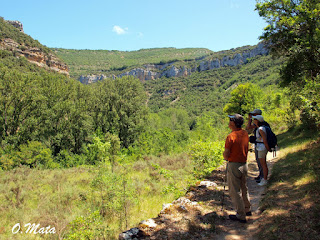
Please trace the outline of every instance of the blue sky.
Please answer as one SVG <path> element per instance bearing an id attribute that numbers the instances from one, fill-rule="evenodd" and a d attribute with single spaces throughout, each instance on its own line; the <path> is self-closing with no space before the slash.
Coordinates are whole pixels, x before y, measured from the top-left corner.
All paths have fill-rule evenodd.
<path id="1" fill-rule="evenodd" d="M 36 39 L 41 43 L 49 47 L 58 47 L 72 49 L 96 49 L 130 51 L 146 48 L 166 47 L 187 48 L 207 48 L 213 51 L 226 50 L 247 45 L 253 45 L 257 44 L 266 24 L 255 9 L 256 0 L 199 0 L 195 1 L 189 0 L 106 0 L 94 0 L 88 1 L 76 0 L 58 0 L 52 1 L 40 0 L 18 0 L 12 1 L 0 0 L 0 16 L 7 20 L 17 20 L 23 23 L 25 33 Z"/>

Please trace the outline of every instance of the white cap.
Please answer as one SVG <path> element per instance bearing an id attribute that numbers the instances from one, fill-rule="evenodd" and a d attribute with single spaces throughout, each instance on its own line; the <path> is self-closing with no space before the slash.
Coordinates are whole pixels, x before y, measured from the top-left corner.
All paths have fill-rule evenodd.
<path id="1" fill-rule="evenodd" d="M 256 119 L 260 122 L 264 122 L 264 119 L 262 115 L 255 115 L 257 116 L 252 116 L 252 119 Z"/>
<path id="2" fill-rule="evenodd" d="M 262 111 L 260 109 L 256 109 L 251 112 L 249 113 L 252 114 L 262 115 Z"/>

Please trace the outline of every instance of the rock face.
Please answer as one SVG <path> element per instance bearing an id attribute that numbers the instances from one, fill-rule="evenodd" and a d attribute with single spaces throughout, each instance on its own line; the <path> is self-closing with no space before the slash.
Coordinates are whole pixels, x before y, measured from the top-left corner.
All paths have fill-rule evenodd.
<path id="1" fill-rule="evenodd" d="M 24 32 L 23 29 L 23 24 L 21 22 L 17 21 L 15 21 L 7 20 L 6 22 L 12 25 L 18 29 L 22 32 Z"/>
<path id="2" fill-rule="evenodd" d="M 107 76 L 105 75 L 88 75 L 85 77 L 81 75 L 79 79 L 78 79 L 81 83 L 85 84 L 89 84 L 105 79 L 103 78 L 107 78 Z"/>
<path id="3" fill-rule="evenodd" d="M 54 55 L 50 53 L 45 53 L 38 48 L 33 47 L 29 47 L 23 46 L 11 39 L 9 38 L 5 38 L 7 39 L 0 40 L 0 49 L 5 50 L 13 51 L 15 52 L 17 56 L 22 56 L 26 57 L 28 61 L 38 65 L 38 66 L 61 73 L 67 75 L 69 75 L 69 70 L 66 64 L 62 62 Z"/>
<path id="4" fill-rule="evenodd" d="M 112 76 L 113 78 L 127 76 L 133 76 L 143 81 L 151 80 L 163 77 L 183 77 L 188 76 L 193 72 L 199 71 L 198 72 L 210 70 L 229 66 L 233 67 L 242 64 L 246 64 L 250 58 L 260 55 L 267 55 L 269 52 L 263 43 L 259 43 L 255 48 L 249 51 L 245 51 L 241 54 L 239 53 L 232 56 L 225 56 L 220 59 L 216 58 L 217 59 L 206 60 L 205 61 L 203 57 L 196 60 L 197 66 L 190 68 L 186 66 L 176 67 L 173 62 L 164 64 L 152 64 L 144 65 L 143 68 L 135 68 L 129 71 L 123 73 L 117 76 Z M 109 76 L 103 75 L 90 75 L 86 76 L 80 75 L 79 81 L 85 84 L 92 83 L 103 79 Z"/>

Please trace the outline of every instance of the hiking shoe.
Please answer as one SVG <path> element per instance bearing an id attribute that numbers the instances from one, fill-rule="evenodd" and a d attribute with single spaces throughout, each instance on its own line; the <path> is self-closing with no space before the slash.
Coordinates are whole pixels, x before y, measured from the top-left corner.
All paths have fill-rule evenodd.
<path id="1" fill-rule="evenodd" d="M 254 180 L 256 180 L 256 181 L 261 179 L 261 177 L 259 176 L 255 177 Z"/>
<path id="2" fill-rule="evenodd" d="M 267 180 L 263 179 L 261 179 L 260 183 L 257 184 L 260 186 L 265 186 L 267 184 Z"/>
<path id="3" fill-rule="evenodd" d="M 242 220 L 240 219 L 235 215 L 229 215 L 229 219 L 234 221 L 238 221 L 242 223 L 247 223 L 247 221 L 246 220 Z"/>
<path id="4" fill-rule="evenodd" d="M 258 183 L 262 182 L 261 181 L 261 178 L 260 177 L 259 179 L 255 181 Z"/>
<path id="5" fill-rule="evenodd" d="M 248 212 L 246 212 L 246 216 L 252 216 L 252 212 L 250 211 Z"/>

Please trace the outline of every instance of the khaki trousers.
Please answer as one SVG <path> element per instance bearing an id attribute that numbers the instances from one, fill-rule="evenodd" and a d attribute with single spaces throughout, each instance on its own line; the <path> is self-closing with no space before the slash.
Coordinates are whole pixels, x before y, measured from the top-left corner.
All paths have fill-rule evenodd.
<path id="1" fill-rule="evenodd" d="M 251 210 L 251 206 L 249 196 L 247 185 L 247 176 L 248 168 L 246 163 L 230 162 L 228 162 L 227 167 L 227 179 L 229 191 L 230 196 L 236 211 L 237 211 L 237 215 L 236 215 L 239 219 L 244 220 L 246 219 L 246 212 L 249 212 Z"/>

